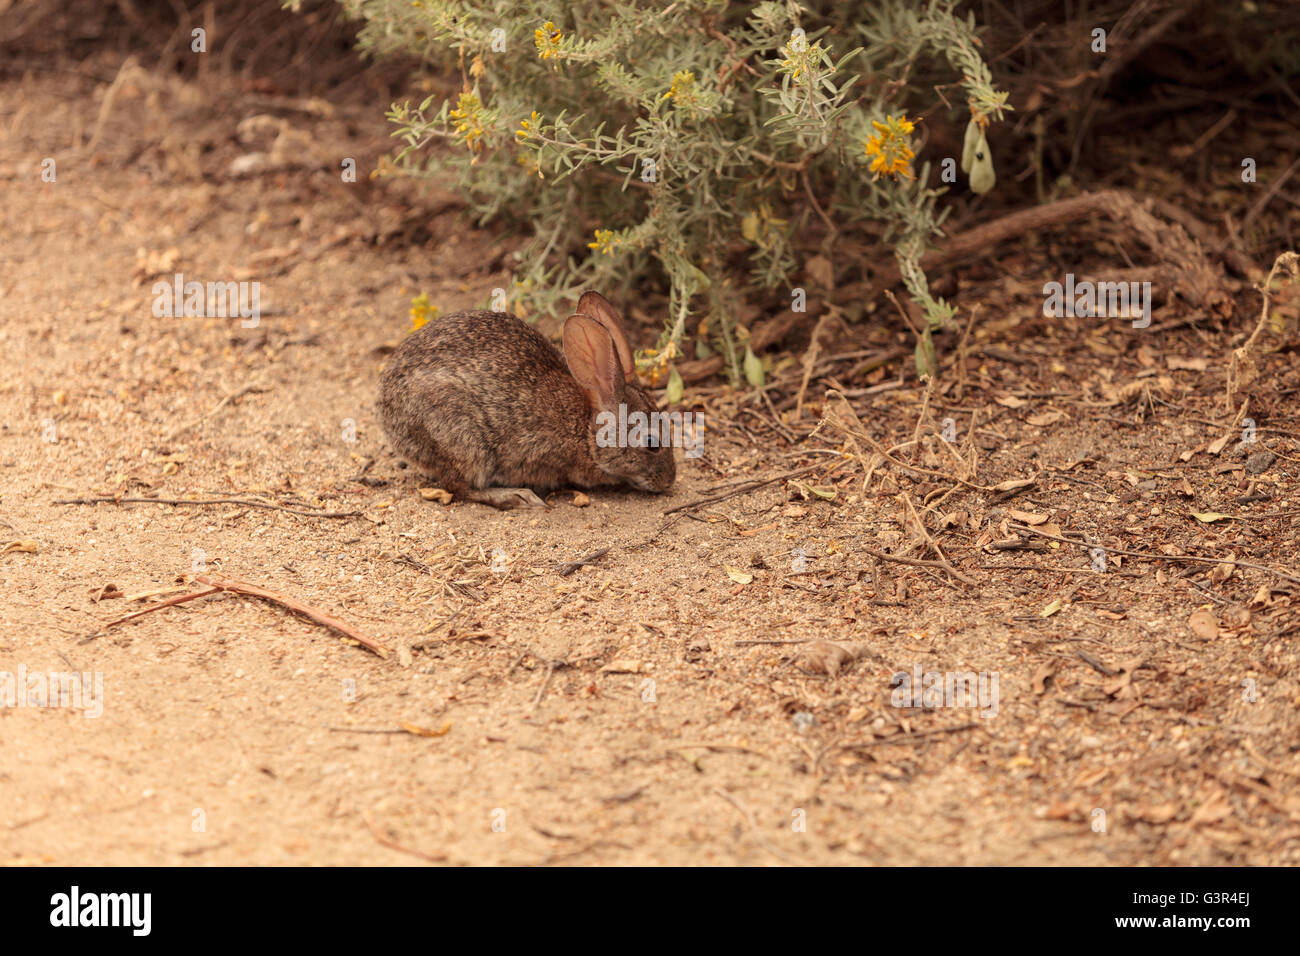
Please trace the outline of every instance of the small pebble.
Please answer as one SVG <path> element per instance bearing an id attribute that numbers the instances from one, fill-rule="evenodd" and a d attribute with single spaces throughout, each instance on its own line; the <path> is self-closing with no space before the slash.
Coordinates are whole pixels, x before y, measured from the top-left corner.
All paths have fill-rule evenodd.
<path id="1" fill-rule="evenodd" d="M 1276 454 L 1270 450 L 1265 449 L 1250 454 L 1245 464 L 1245 471 L 1250 474 L 1255 475 L 1261 474 L 1268 469 L 1276 459 Z"/>
<path id="2" fill-rule="evenodd" d="M 805 733 L 817 725 L 817 719 L 811 712 L 798 712 L 793 715 L 792 719 L 795 729 L 801 733 Z"/>

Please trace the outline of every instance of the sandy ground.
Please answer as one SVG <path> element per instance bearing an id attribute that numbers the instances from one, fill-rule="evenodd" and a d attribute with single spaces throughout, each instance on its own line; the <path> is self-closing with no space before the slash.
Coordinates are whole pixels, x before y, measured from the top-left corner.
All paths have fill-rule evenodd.
<path id="1" fill-rule="evenodd" d="M 1104 573 L 1076 546 L 997 550 L 1021 521 L 1133 551 L 1229 556 L 1297 573 L 1297 373 L 1285 352 L 1261 363 L 1276 400 L 1258 407 L 1259 445 L 1278 455 L 1257 475 L 1239 454 L 1204 450 L 1222 434 L 1221 379 L 1232 336 L 1253 325 L 1257 296 L 1223 330 L 1178 327 L 1143 345 L 1122 322 L 1042 321 L 1039 275 L 1015 282 L 976 274 L 975 287 L 1002 298 L 996 319 L 980 324 L 961 399 L 945 387 L 931 407 L 965 430 L 977 414 L 978 486 L 1037 475 L 1037 483 L 1009 500 L 941 477 L 954 469 L 931 435 L 908 461 L 933 475 L 884 466 L 864 489 L 862 463 L 807 452 L 850 447 L 834 430 L 790 447 L 752 397 L 713 388 L 686 396 L 716 420 L 702 459 L 679 461 L 679 482 L 667 497 L 597 491 L 586 508 L 553 494 L 547 510 L 508 513 L 423 499 L 419 480 L 387 451 L 374 411 L 378 375 L 419 291 L 447 311 L 481 304 L 504 275 L 512 238 L 468 229 L 443 194 L 366 178 L 387 143 L 381 110 L 341 109 L 329 118 L 242 104 L 237 90 L 202 91 L 145 77 L 126 84 L 92 147 L 104 85 L 67 71 L 7 82 L 0 94 L 0 446 L 0 540 L 37 542 L 0 556 L 0 673 L 78 672 L 102 681 L 102 698 L 80 707 L 0 706 L 0 862 L 43 864 L 879 864 L 1250 864 L 1300 862 L 1300 721 L 1293 580 L 1262 570 L 1111 557 Z M 177 272 L 201 280 L 260 280 L 263 316 L 255 329 L 226 318 L 154 318 L 152 282 Z M 189 601 L 107 629 L 112 620 L 189 589 L 194 573 L 253 584 L 314 606 L 394 649 L 386 661 L 272 602 L 225 594 Z M 891 674 L 997 674 L 997 707 L 893 707 Z M 305 140 L 296 166 L 234 178 L 235 123 L 269 111 Z M 856 404 L 865 429 L 886 448 L 912 438 L 922 403 L 914 381 Z M 58 504 L 91 495 L 183 499 L 222 496 L 357 515 L 327 518 L 243 505 Z M 821 463 L 826 470 L 673 516 L 663 513 L 737 481 Z M 908 513 L 914 506 L 961 575 L 873 558 L 865 549 L 932 560 Z M 802 655 L 809 639 L 849 643 L 860 657 L 832 677 Z M 1104 385 L 1137 382 L 1157 391 L 1138 413 L 1136 391 L 1106 405 Z M 607 555 L 565 577 L 555 565 L 604 547 Z M 361 183 L 339 182 L 336 156 L 357 156 Z M 1204 368 L 1167 368 L 1166 355 L 1204 357 Z M 45 157 L 56 159 L 57 182 L 40 181 Z"/>

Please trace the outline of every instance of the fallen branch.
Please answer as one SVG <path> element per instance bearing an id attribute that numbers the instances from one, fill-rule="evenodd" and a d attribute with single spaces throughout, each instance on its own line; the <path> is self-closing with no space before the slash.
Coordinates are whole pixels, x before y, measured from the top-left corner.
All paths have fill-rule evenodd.
<path id="1" fill-rule="evenodd" d="M 323 518 L 361 517 L 363 513 L 358 511 L 338 512 L 318 511 L 299 509 L 251 499 L 233 498 L 220 498 L 199 500 L 152 498 L 119 498 L 112 496 L 91 496 L 89 497 L 55 500 L 54 504 L 66 505 L 71 504 L 79 505 L 103 503 L 125 504 L 136 503 L 148 503 L 184 506 L 188 505 L 201 506 L 221 504 L 234 504 L 286 512 L 292 514 L 308 517 Z"/>
<path id="2" fill-rule="evenodd" d="M 292 599 L 279 595 L 256 586 L 238 582 L 216 580 L 203 575 L 196 575 L 194 580 L 198 582 L 223 591 L 264 599 L 280 605 L 290 610 L 303 615 L 324 626 L 340 633 L 384 659 L 388 659 L 391 649 L 361 634 L 345 624 L 309 606 Z"/>
<path id="3" fill-rule="evenodd" d="M 1231 301 L 1221 275 L 1211 267 L 1203 251 L 1189 237 L 1181 219 L 1170 225 L 1159 221 L 1148 210 L 1148 206 L 1162 212 L 1168 208 L 1150 197 L 1122 190 L 1101 190 L 1020 210 L 951 237 L 922 257 L 920 265 L 926 271 L 972 256 L 987 257 L 990 249 L 1002 243 L 1053 228 L 1059 228 L 1094 217 L 1099 212 L 1124 228 L 1135 230 L 1139 239 L 1167 266 L 1173 269 L 1178 292 L 1195 307 L 1209 309 L 1225 315 L 1231 310 Z M 901 279 L 896 263 L 888 262 L 879 269 L 871 281 L 876 289 L 891 288 Z M 1154 275 L 1159 266 L 1152 266 L 1146 270 Z"/>

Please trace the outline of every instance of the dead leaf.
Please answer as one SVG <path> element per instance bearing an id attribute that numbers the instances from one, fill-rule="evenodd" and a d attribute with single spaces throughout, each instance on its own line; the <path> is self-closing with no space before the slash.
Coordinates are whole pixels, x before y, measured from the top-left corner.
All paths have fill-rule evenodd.
<path id="1" fill-rule="evenodd" d="M 1172 801 L 1161 805 L 1146 807 L 1138 807 L 1133 814 L 1135 818 L 1151 824 L 1159 825 L 1166 824 L 1176 819 L 1179 811 L 1178 805 Z"/>
<path id="2" fill-rule="evenodd" d="M 1012 519 L 1027 525 L 1035 526 L 1040 525 L 1048 521 L 1049 516 L 1045 515 L 1021 511 L 1014 509 L 1008 509 L 1008 513 Z"/>
<path id="3" fill-rule="evenodd" d="M 1028 479 L 1008 479 L 993 486 L 992 490 L 1005 494 L 1009 494 L 1031 486 L 1036 482 L 1036 477 Z"/>
<path id="4" fill-rule="evenodd" d="M 440 488 L 419 488 L 419 495 L 425 500 L 437 501 L 445 506 L 449 504 L 453 501 L 453 496 L 450 492 Z"/>
<path id="5" fill-rule="evenodd" d="M 1047 807 L 1043 812 L 1043 818 L 1049 820 L 1066 821 L 1081 815 L 1073 802 L 1066 801 L 1057 801 Z"/>
<path id="6" fill-rule="evenodd" d="M 1170 370 L 1180 370 L 1205 371 L 1208 367 L 1208 360 L 1202 357 L 1190 358 L 1186 358 L 1178 356 L 1167 355 L 1165 358 L 1167 366 Z"/>
<path id="7" fill-rule="evenodd" d="M 1227 514 L 1216 512 L 1190 512 L 1191 516 L 1203 523 L 1211 523 L 1223 520 L 1231 520 L 1234 516 Z"/>
<path id="8" fill-rule="evenodd" d="M 830 290 L 834 288 L 834 277 L 832 264 L 825 256 L 817 255 L 808 260 L 805 264 L 806 273 L 813 281 L 823 289 Z"/>
<path id="9" fill-rule="evenodd" d="M 12 553 L 37 553 L 39 550 L 39 544 L 36 540 L 28 539 L 21 539 L 12 541 L 5 545 L 0 551 L 0 555 L 4 555 Z"/>
<path id="10" fill-rule="evenodd" d="M 803 669 L 815 673 L 824 673 L 833 678 L 837 677 L 840 669 L 854 660 L 853 655 L 843 647 L 833 643 L 818 640 L 806 646 L 798 656 L 798 663 Z"/>
<path id="11" fill-rule="evenodd" d="M 1119 675 L 1105 682 L 1102 689 L 1108 696 L 1115 697 L 1131 687 L 1132 679 L 1132 671 L 1122 671 Z"/>
<path id="12" fill-rule="evenodd" d="M 1066 420 L 1067 416 L 1064 412 L 1057 410 L 1050 410 L 1045 412 L 1030 416 L 1026 420 L 1029 425 L 1039 427 L 1043 427 L 1057 423 Z"/>
<path id="13" fill-rule="evenodd" d="M 747 585 L 753 582 L 753 575 L 740 569 L 724 565 L 724 569 L 730 579 L 734 582 L 741 585 Z"/>
<path id="14" fill-rule="evenodd" d="M 400 728 L 413 735 L 424 737 L 440 737 L 446 735 L 450 730 L 452 726 L 452 721 L 445 721 L 442 726 L 436 730 L 419 726 L 409 722 L 404 721 L 400 723 Z"/>
<path id="15" fill-rule="evenodd" d="M 1232 815 L 1233 810 L 1224 793 L 1218 792 L 1195 810 L 1191 815 L 1190 822 L 1195 825 L 1217 823 Z"/>
<path id="16" fill-rule="evenodd" d="M 1122 719 L 1130 714 L 1141 705 L 1138 701 L 1131 699 L 1123 699 L 1132 696 L 1133 690 L 1131 686 L 1119 695 L 1121 699 L 1109 701 L 1102 708 L 1103 712 L 1118 719 Z"/>
<path id="17" fill-rule="evenodd" d="M 588 506 L 591 501 L 590 497 L 581 491 L 575 492 L 572 501 L 573 506 L 580 508 Z"/>
<path id="18" fill-rule="evenodd" d="M 965 511 L 954 511 L 942 517 L 939 522 L 940 531 L 949 527 L 957 527 L 965 524 L 968 519 L 968 513 Z"/>
<path id="19" fill-rule="evenodd" d="M 1188 619 L 1188 624 L 1195 635 L 1204 639 L 1212 639 L 1218 636 L 1218 621 L 1215 615 L 1207 609 L 1199 609 L 1191 614 Z"/>
<path id="20" fill-rule="evenodd" d="M 1210 571 L 1208 576 L 1211 583 L 1216 585 L 1221 584 L 1228 580 L 1232 575 L 1236 566 L 1232 561 L 1225 561 L 1214 566 Z M 1236 555 L 1229 555 L 1230 559 Z"/>
<path id="21" fill-rule="evenodd" d="M 642 662 L 636 660 L 615 658 L 599 669 L 601 673 L 626 673 L 637 674 L 641 673 L 643 667 Z"/>
<path id="22" fill-rule="evenodd" d="M 1075 786 L 1081 788 L 1090 788 L 1094 786 L 1110 774 L 1112 768 L 1106 767 L 1096 769 L 1081 771 L 1076 777 L 1074 781 Z"/>
<path id="23" fill-rule="evenodd" d="M 179 260 L 180 255 L 178 247 L 172 247 L 162 252 L 154 251 L 148 251 L 143 248 L 138 248 L 136 256 L 136 266 L 132 281 L 137 285 L 144 285 L 148 280 L 165 274 L 169 276 L 177 270 L 175 268 Z"/>
<path id="24" fill-rule="evenodd" d="M 1045 693 L 1047 688 L 1047 682 L 1054 676 L 1056 668 L 1054 664 L 1049 662 L 1041 666 L 1034 674 L 1032 680 L 1032 684 L 1033 692 L 1037 695 L 1041 695 Z"/>

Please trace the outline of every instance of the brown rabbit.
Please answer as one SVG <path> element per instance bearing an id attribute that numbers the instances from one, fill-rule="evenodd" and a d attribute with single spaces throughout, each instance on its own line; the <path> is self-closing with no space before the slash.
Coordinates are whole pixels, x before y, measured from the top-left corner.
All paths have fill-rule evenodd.
<path id="1" fill-rule="evenodd" d="M 465 310 L 431 322 L 410 335 L 396 351 L 381 379 L 379 412 L 393 450 L 423 470 L 451 494 L 503 508 L 544 505 L 533 489 L 545 491 L 564 486 L 593 487 L 628 485 L 644 491 L 663 492 L 676 479 L 672 448 L 656 434 L 623 443 L 598 440 L 599 414 L 642 413 L 649 421 L 657 408 L 636 377 L 633 359 L 618 312 L 601 295 L 590 290 L 581 296 L 576 313 L 567 319 L 563 331 L 564 359 L 546 338 L 511 314 Z"/>

